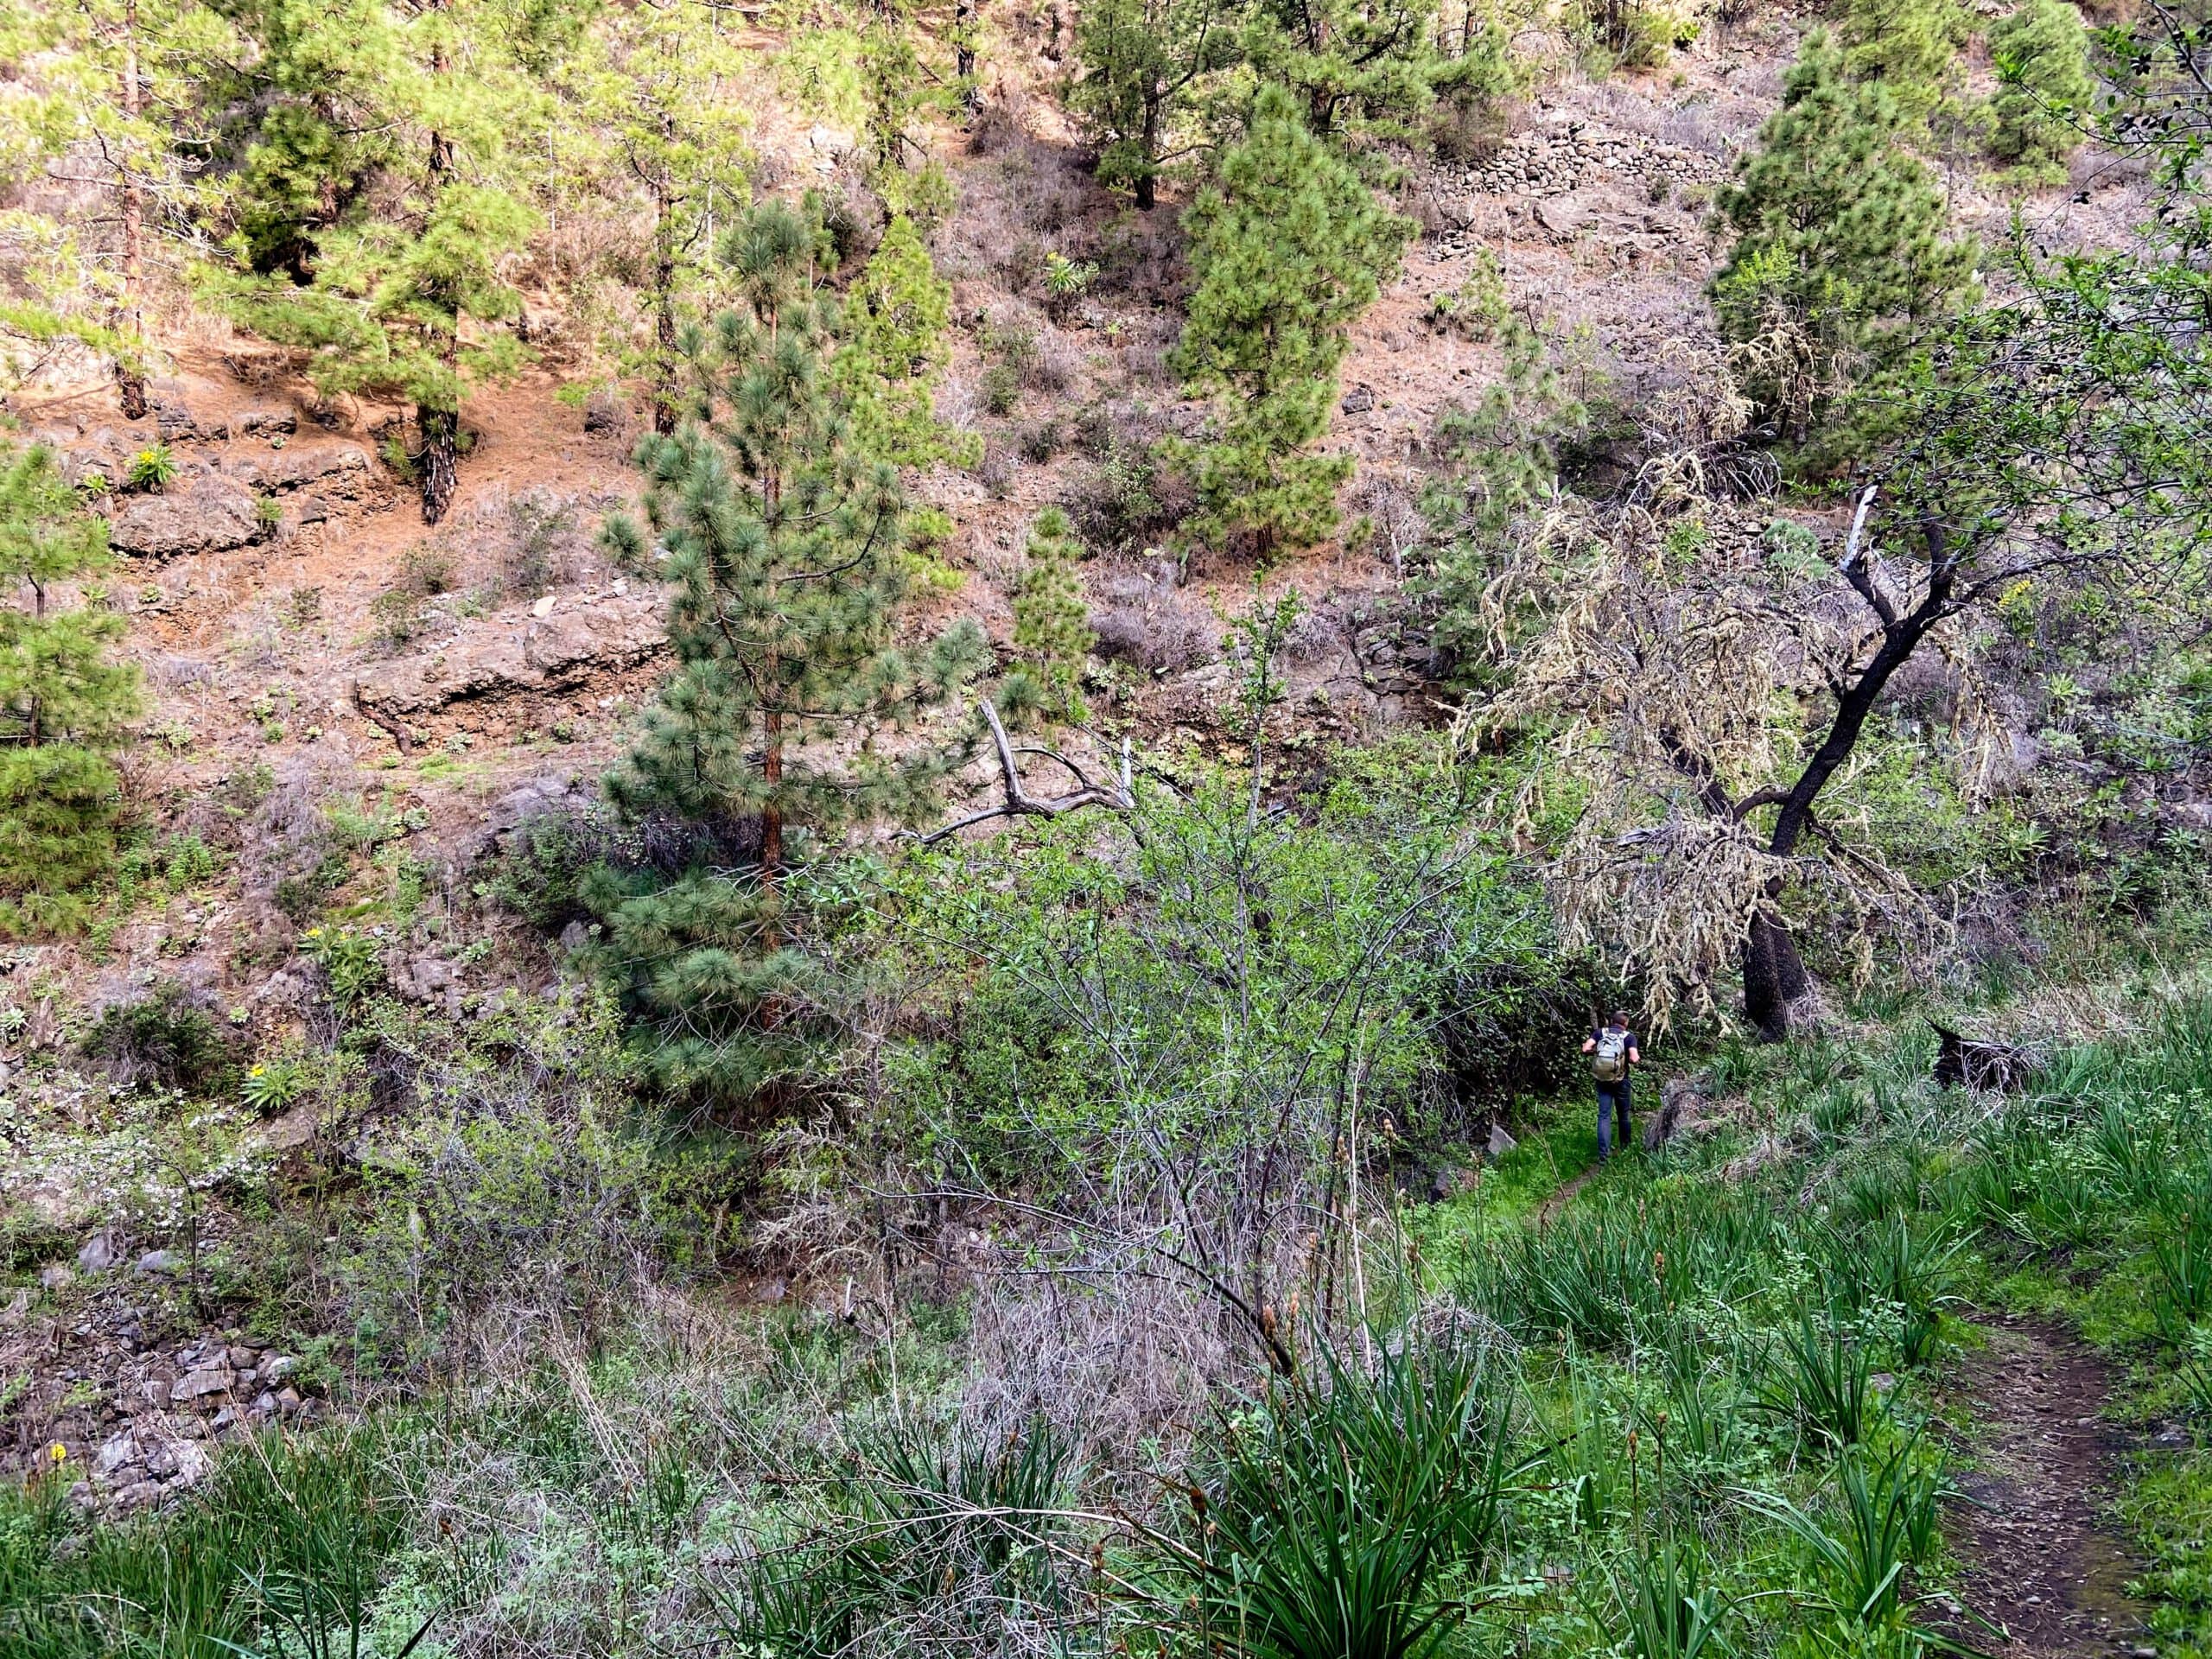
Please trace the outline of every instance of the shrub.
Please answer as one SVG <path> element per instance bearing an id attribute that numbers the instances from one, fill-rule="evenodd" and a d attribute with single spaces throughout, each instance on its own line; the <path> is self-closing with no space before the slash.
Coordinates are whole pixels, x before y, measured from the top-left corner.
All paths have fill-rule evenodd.
<path id="1" fill-rule="evenodd" d="M 1020 372 L 1014 365 L 1002 360 L 988 365 L 982 376 L 981 393 L 984 406 L 990 414 L 999 416 L 1009 416 L 1019 402 L 1021 383 Z"/>
<path id="2" fill-rule="evenodd" d="M 81 1045 L 87 1056 L 107 1063 L 126 1084 L 172 1090 L 192 1095 L 213 1093 L 235 1070 L 235 1058 L 226 1029 L 212 1014 L 194 1002 L 184 988 L 172 982 L 140 1001 L 113 1005 L 104 1010 Z"/>
<path id="3" fill-rule="evenodd" d="M 457 559 L 452 548 L 442 542 L 430 540 L 410 548 L 402 556 L 398 590 L 426 599 L 454 591 L 457 582 Z"/>
<path id="4" fill-rule="evenodd" d="M 352 1011 L 366 995 L 381 985 L 384 971 L 378 944 L 373 936 L 345 927 L 316 925 L 308 928 L 299 941 L 302 952 L 323 969 L 326 990 L 334 1009 L 341 1016 Z"/>
<path id="5" fill-rule="evenodd" d="M 174 454 L 167 444 L 158 442 L 137 453 L 130 461 L 126 476 L 128 488 L 158 493 L 176 476 L 178 469 Z"/>
<path id="6" fill-rule="evenodd" d="M 518 824 L 487 856 L 474 888 L 476 896 L 515 913 L 542 931 L 556 932 L 571 921 L 586 918 L 590 913 L 580 893 L 583 878 L 594 867 L 615 855 L 610 828 L 597 812 L 574 813 L 556 811 L 536 815 Z"/>
<path id="7" fill-rule="evenodd" d="M 505 542 L 498 579 L 505 593 L 533 600 L 569 576 L 574 553 L 582 536 L 574 503 L 544 490 L 531 490 L 513 498 L 507 505 Z"/>
<path id="8" fill-rule="evenodd" d="M 321 1659 L 363 1650 L 376 1589 L 412 1517 L 401 1474 L 409 1457 L 378 1431 L 361 1427 L 304 1441 L 277 1435 L 225 1449 L 207 1484 L 188 1503 L 133 1520 L 99 1521 L 67 1498 L 72 1471 L 21 1484 L 0 1481 L 0 1631 L 21 1659 L 103 1659 L 118 1654 L 286 1653 Z"/>
<path id="9" fill-rule="evenodd" d="M 434 615 L 419 594 L 404 588 L 395 588 L 376 596 L 369 604 L 372 644 L 386 652 L 402 650 L 427 632 Z"/>
<path id="10" fill-rule="evenodd" d="M 1456 1571 L 1478 1576 L 1495 1546 L 1506 1480 L 1513 1467 L 1512 1376 L 1503 1363 L 1477 1344 L 1438 1343 L 1380 1355 L 1372 1375 L 1329 1352 L 1312 1387 L 1281 1386 L 1201 1450 L 1189 1503 L 1174 1504 L 1173 1530 L 1160 1535 L 1163 1554 L 1190 1589 L 1182 1630 L 1203 1647 L 1214 1632 L 1236 1631 L 1239 1649 L 1259 1659 L 1327 1654 L 1391 1659 L 1426 1651 L 1466 1616 L 1467 1602 L 1453 1592 Z"/>

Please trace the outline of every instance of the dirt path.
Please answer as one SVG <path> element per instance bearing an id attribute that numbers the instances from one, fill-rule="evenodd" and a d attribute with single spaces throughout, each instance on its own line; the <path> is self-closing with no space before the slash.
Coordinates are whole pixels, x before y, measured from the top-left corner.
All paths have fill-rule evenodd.
<path id="1" fill-rule="evenodd" d="M 1535 1224 L 1540 1227 L 1547 1225 L 1599 1174 L 1605 1166 L 1593 1163 L 1561 1184 L 1540 1205 L 1535 1215 Z"/>
<path id="2" fill-rule="evenodd" d="M 1985 1635 L 1962 1632 L 1973 1644 L 2009 1659 L 2053 1659 L 2133 1653 L 2144 1640 L 2141 1608 L 2126 1596 L 2124 1585 L 2138 1570 L 2099 1513 L 2117 1468 L 2120 1442 L 2101 1415 L 2112 1395 L 2110 1379 L 2101 1360 L 2062 1333 L 2032 1321 L 2007 1317 L 1989 1325 L 1990 1347 L 1969 1359 L 1957 1382 L 1977 1419 L 1980 1465 L 1959 1480 L 1969 1500 L 1952 1505 L 1946 1523 L 1955 1553 L 1968 1566 L 1959 1587 L 1971 1609 L 2010 1635 L 2001 1646 Z"/>

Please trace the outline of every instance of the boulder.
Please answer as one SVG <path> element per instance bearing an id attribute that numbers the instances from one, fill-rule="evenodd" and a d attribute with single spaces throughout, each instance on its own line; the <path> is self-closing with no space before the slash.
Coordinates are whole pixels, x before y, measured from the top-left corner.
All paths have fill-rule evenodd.
<path id="1" fill-rule="evenodd" d="M 173 1404 L 185 1405 L 209 1396 L 228 1394 L 234 1379 L 227 1368 L 209 1366 L 192 1370 L 170 1386 L 170 1398 Z"/>
<path id="2" fill-rule="evenodd" d="M 605 596 L 593 601 L 568 601 L 550 614 L 523 620 L 491 619 L 472 626 L 436 650 L 365 669 L 355 681 L 354 696 L 359 705 L 387 715 L 420 715 L 467 699 L 545 690 L 643 661 L 662 647 L 665 636 L 663 607 L 658 597 Z"/>
<path id="3" fill-rule="evenodd" d="M 112 1233 L 101 1231 L 87 1240 L 78 1254 L 77 1262 L 79 1270 L 90 1274 L 104 1272 L 114 1267 L 122 1258 L 123 1252 Z"/>
<path id="4" fill-rule="evenodd" d="M 220 474 L 208 473 L 194 477 L 182 489 L 166 493 L 130 498 L 111 523 L 110 543 L 119 552 L 159 558 L 226 550 L 251 543 L 265 533 L 254 492 L 238 480 Z"/>
<path id="5" fill-rule="evenodd" d="M 156 1249 L 141 1255 L 134 1265 L 133 1272 L 136 1276 L 173 1275 L 184 1271 L 186 1265 L 184 1258 L 176 1252 L 166 1249 Z"/>
<path id="6" fill-rule="evenodd" d="M 119 1470 L 137 1461 L 139 1453 L 135 1429 L 127 1429 L 103 1442 L 94 1455 L 93 1463 L 98 1473 L 105 1478 L 111 1478 Z"/>
<path id="7" fill-rule="evenodd" d="M 296 430 L 298 418 L 292 409 L 278 406 L 248 407 L 234 411 L 226 421 L 228 435 L 233 438 L 291 434 Z"/>
<path id="8" fill-rule="evenodd" d="M 58 1293 L 67 1289 L 74 1282 L 76 1274 L 67 1264 L 59 1262 L 47 1264 L 40 1273 L 40 1283 L 42 1288 L 50 1293 Z"/>

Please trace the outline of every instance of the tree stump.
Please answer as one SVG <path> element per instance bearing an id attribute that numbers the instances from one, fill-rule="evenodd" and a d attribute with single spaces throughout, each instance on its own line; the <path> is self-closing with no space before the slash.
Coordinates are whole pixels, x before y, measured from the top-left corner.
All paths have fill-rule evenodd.
<path id="1" fill-rule="evenodd" d="M 1939 1039 L 1939 1052 L 1932 1071 L 1933 1079 L 1941 1088 L 1964 1086 L 1974 1090 L 2012 1093 L 2024 1089 L 2038 1067 L 2029 1052 L 2011 1045 L 1965 1039 L 1961 1033 L 1929 1021 Z"/>

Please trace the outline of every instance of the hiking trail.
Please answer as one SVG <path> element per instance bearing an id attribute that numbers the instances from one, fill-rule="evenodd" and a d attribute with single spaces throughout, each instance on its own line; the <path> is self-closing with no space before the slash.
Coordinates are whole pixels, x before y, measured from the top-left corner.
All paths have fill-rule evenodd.
<path id="1" fill-rule="evenodd" d="M 2033 1319 L 2003 1315 L 1986 1325 L 1990 1345 L 1966 1360 L 1957 1377 L 1956 1399 L 1971 1402 L 1977 1421 L 1978 1465 L 1958 1479 L 1965 1499 L 1949 1504 L 1945 1521 L 1956 1555 L 1966 1564 L 1956 1587 L 1969 1608 L 2010 1636 L 2001 1645 L 1985 1632 L 1959 1631 L 1969 1643 L 2005 1659 L 2073 1659 L 2074 1656 L 2139 1655 L 2153 1652 L 2139 1606 L 2125 1588 L 2139 1568 L 2100 1511 L 2119 1471 L 2120 1440 L 2102 1415 L 2112 1397 L 2112 1382 L 2104 1363 L 2075 1339 Z"/>

